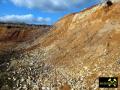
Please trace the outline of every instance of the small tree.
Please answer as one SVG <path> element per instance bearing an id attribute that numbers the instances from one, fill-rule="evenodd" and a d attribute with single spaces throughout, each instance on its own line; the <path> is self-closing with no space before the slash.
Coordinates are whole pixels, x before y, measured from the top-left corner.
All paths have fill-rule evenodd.
<path id="1" fill-rule="evenodd" d="M 114 4 L 112 2 L 111 0 L 107 0 L 106 3 L 108 7 Z"/>

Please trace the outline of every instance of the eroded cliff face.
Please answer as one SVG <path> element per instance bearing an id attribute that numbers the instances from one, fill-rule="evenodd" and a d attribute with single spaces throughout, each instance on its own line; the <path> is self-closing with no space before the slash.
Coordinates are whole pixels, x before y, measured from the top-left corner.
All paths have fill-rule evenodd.
<path id="1" fill-rule="evenodd" d="M 12 50 L 17 49 L 15 50 L 23 49 L 30 46 L 37 38 L 39 38 L 49 31 L 51 26 L 47 25 L 32 25 L 22 24 L 6 23 L 0 23 L 0 52 L 8 51 L 14 49 Z"/>
<path id="2" fill-rule="evenodd" d="M 109 7 L 108 7 L 100 5 L 97 5 L 83 11 L 65 16 L 62 19 L 55 23 L 54 27 L 52 28 L 50 32 L 45 35 L 41 38 L 37 39 L 39 43 L 24 50 L 23 54 L 19 55 L 22 57 L 18 58 L 11 58 L 10 62 L 7 63 L 6 68 L 0 71 L 5 74 L 7 77 L 2 81 L 10 81 L 5 83 L 0 86 L 2 88 L 9 88 L 14 90 L 18 89 L 27 90 L 27 89 L 32 90 L 73 90 L 99 90 L 99 83 L 98 78 L 101 76 L 115 76 L 120 78 L 120 16 L 120 3 L 116 3 Z M 120 87 L 117 88 L 120 89 Z"/>

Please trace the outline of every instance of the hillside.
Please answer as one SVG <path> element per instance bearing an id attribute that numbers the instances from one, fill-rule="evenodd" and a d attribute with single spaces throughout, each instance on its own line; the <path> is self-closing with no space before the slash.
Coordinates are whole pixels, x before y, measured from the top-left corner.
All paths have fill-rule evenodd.
<path id="1" fill-rule="evenodd" d="M 69 14 L 71 15 L 66 16 L 56 23 L 55 25 L 57 28 L 42 40 L 41 45 L 41 47 L 45 48 L 45 49 L 47 53 L 46 58 L 47 56 L 46 61 L 50 64 L 54 65 L 57 69 L 57 71 L 61 73 L 69 80 L 72 78 L 76 81 L 71 87 L 75 87 L 75 90 L 79 90 L 78 87 L 81 88 L 86 88 L 85 90 L 93 89 L 98 88 L 98 82 L 97 78 L 100 76 L 116 76 L 120 77 L 119 66 L 120 47 L 120 40 L 119 38 L 120 34 L 119 29 L 120 31 L 120 20 L 119 15 L 120 17 L 120 12 L 119 7 L 120 9 L 120 4 L 118 3 L 119 4 L 115 4 L 110 7 L 104 7 L 96 6 L 85 11 L 74 14 Z M 81 83 L 80 79 L 82 79 L 84 84 L 85 85 L 81 86 Z M 72 83 L 72 81 L 70 82 L 68 83 Z"/>
<path id="2" fill-rule="evenodd" d="M 105 89 L 101 89 L 98 87 L 99 83 L 98 78 L 101 76 L 107 76 L 107 77 L 111 76 L 115 76 L 120 78 L 120 16 L 120 3 L 118 2 L 109 7 L 102 5 L 96 5 L 83 11 L 71 14 L 65 16 L 57 22 L 54 25 L 49 32 L 42 37 L 37 39 L 36 42 L 39 42 L 39 44 L 37 43 L 33 46 L 24 49 L 22 53 L 23 54 L 19 54 L 19 58 L 15 56 L 17 55 L 12 54 L 7 63 L 2 63 L 1 67 L 5 67 L 1 69 L 0 82 L 0 88 L 3 90 L 107 90 Z M 120 88 L 120 83 L 118 89 L 109 89 L 112 90 L 119 90 Z"/>

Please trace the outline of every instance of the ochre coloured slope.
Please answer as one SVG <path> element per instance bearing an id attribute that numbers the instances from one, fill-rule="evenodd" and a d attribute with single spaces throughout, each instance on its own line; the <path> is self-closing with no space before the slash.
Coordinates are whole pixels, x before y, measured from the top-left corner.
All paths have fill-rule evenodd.
<path id="1" fill-rule="evenodd" d="M 120 77 L 120 59 L 119 61 L 120 55 L 120 4 L 118 3 L 119 4 L 114 4 L 110 7 L 102 7 L 98 5 L 85 11 L 73 14 L 68 15 L 63 18 L 57 22 L 54 26 L 55 26 L 55 29 L 50 32 L 46 37 L 42 38 L 40 45 L 47 53 L 45 57 L 46 57 L 46 63 L 50 64 L 54 66 L 58 72 L 63 73 L 68 79 L 73 78 L 79 78 L 84 77 L 84 83 L 85 81 L 88 87 L 86 90 L 87 90 L 94 87 L 91 86 L 94 86 L 98 84 L 97 78 L 101 76 L 116 76 Z M 78 87 L 76 85 L 81 85 L 79 84 L 75 84 L 76 87 Z M 77 90 L 79 89 L 74 89 Z"/>

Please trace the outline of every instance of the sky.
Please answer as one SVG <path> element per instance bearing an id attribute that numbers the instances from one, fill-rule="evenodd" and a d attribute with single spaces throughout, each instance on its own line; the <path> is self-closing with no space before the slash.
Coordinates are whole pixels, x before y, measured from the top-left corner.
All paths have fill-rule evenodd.
<path id="1" fill-rule="evenodd" d="M 50 25 L 55 23 L 58 20 L 64 16 L 64 15 L 76 12 L 79 12 L 84 9 L 94 5 L 100 2 L 100 0 L 0 0 L 0 22 L 12 22 L 34 24 L 46 24 Z"/>

